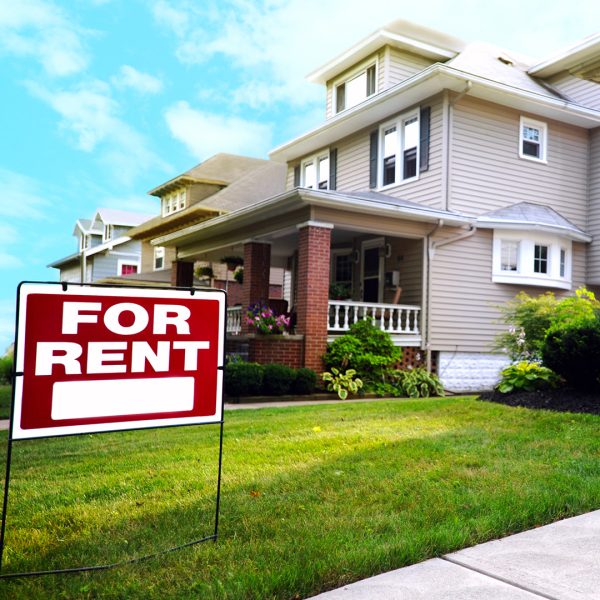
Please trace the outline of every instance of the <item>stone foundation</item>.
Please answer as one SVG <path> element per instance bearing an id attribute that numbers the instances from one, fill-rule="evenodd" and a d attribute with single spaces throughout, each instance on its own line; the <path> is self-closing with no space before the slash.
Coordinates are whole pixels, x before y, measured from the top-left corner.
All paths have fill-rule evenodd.
<path id="1" fill-rule="evenodd" d="M 466 392 L 481 391 L 493 389 L 500 379 L 500 371 L 510 364 L 508 357 L 500 354 L 453 352 L 440 351 L 438 361 L 438 374 L 445 388 L 450 391 L 457 392 Z"/>

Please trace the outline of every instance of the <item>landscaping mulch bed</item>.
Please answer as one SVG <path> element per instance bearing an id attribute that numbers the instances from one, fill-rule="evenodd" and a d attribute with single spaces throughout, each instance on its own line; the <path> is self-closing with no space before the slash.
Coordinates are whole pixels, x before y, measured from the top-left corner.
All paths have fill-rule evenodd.
<path id="1" fill-rule="evenodd" d="M 494 402 L 512 406 L 518 406 L 535 409 L 544 409 L 565 412 L 600 414 L 600 393 L 587 393 L 569 388 L 561 388 L 559 389 L 548 389 L 529 392 L 520 391 L 506 394 L 496 391 L 484 392 L 478 397 L 482 400 Z"/>

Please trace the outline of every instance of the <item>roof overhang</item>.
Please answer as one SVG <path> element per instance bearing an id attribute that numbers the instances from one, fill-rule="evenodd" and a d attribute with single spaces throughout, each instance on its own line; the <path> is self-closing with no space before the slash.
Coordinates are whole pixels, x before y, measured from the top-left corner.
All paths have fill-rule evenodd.
<path id="1" fill-rule="evenodd" d="M 69 264 L 80 263 L 80 253 L 78 252 L 57 260 L 47 265 L 48 268 L 60 268 Z"/>
<path id="2" fill-rule="evenodd" d="M 185 175 L 180 175 L 154 188 L 147 193 L 150 195 L 160 197 L 182 187 L 193 184 L 200 184 L 213 185 L 219 187 L 225 187 L 229 184 L 222 180 L 203 178 L 197 178 Z"/>
<path id="3" fill-rule="evenodd" d="M 121 237 L 110 240 L 86 250 L 85 255 L 86 257 L 94 255 L 100 253 L 104 251 L 112 250 L 116 246 L 121 245 L 131 240 L 131 238 L 127 236 L 121 236 Z"/>
<path id="4" fill-rule="evenodd" d="M 449 90 L 461 93 L 466 90 L 470 81 L 469 95 L 519 110 L 586 128 L 600 127 L 600 111 L 586 108 L 564 100 L 521 89 L 468 73 L 443 64 L 435 64 L 417 74 L 352 108 L 333 117 L 320 126 L 272 150 L 269 155 L 271 159 L 281 161 L 291 161 L 330 145 L 353 133 L 389 118 L 391 116 L 418 104 L 424 100 L 445 90 Z"/>
<path id="5" fill-rule="evenodd" d="M 461 214 L 435 209 L 425 206 L 415 205 L 410 207 L 399 205 L 393 202 L 366 200 L 350 193 L 297 188 L 225 215 L 210 219 L 189 227 L 154 239 L 151 243 L 158 246 L 175 246 L 179 248 L 192 243 L 204 237 L 213 239 L 233 233 L 239 234 L 239 241 L 247 240 L 253 224 L 266 222 L 278 216 L 288 214 L 291 210 L 304 207 L 316 206 L 380 216 L 384 218 L 389 218 L 423 222 L 438 223 L 442 221 L 447 226 L 461 226 L 473 224 L 474 219 Z"/>
<path id="6" fill-rule="evenodd" d="M 492 219 L 480 216 L 477 220 L 477 227 L 483 229 L 529 231 L 541 232 L 545 233 L 554 234 L 574 241 L 587 243 L 592 241 L 592 236 L 580 231 L 570 228 L 557 225 L 552 225 L 545 223 L 527 222 L 503 219 Z"/>
<path id="7" fill-rule="evenodd" d="M 307 76 L 308 80 L 314 83 L 323 84 L 377 51 L 387 45 L 425 57 L 437 62 L 448 60 L 458 55 L 459 49 L 421 41 L 383 29 L 375 32 Z"/>
<path id="8" fill-rule="evenodd" d="M 588 37 L 554 55 L 548 59 L 530 68 L 528 72 L 531 75 L 542 78 L 549 77 L 562 71 L 568 70 L 577 73 L 577 71 L 584 71 L 592 65 L 589 63 L 598 63 L 600 52 L 600 33 Z"/>

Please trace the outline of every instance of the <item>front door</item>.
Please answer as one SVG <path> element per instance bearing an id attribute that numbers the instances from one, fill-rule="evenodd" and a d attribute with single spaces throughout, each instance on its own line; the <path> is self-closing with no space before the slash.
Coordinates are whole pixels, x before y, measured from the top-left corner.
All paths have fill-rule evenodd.
<path id="1" fill-rule="evenodd" d="M 374 240 L 369 240 L 362 243 L 362 300 L 365 302 L 371 302 L 376 303 L 381 301 L 382 292 L 383 262 L 384 259 L 381 250 L 383 246 L 383 239 L 379 238 Z"/>

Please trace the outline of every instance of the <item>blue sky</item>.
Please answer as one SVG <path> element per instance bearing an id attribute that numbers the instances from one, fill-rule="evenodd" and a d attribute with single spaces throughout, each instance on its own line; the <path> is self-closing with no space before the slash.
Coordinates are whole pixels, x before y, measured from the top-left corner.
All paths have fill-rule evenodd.
<path id="1" fill-rule="evenodd" d="M 71 234 L 77 217 L 91 217 L 97 207 L 114 207 L 154 214 L 159 206 L 145 192 L 220 151 L 265 157 L 269 149 L 322 122 L 325 96 L 319 86 L 306 82 L 305 75 L 378 27 L 396 18 L 407 19 L 471 41 L 485 41 L 540 59 L 600 29 L 600 4 L 595 0 L 577 0 L 577 9 L 563 0 L 453 0 L 425 0 L 418 2 L 379 0 L 267 0 L 254 2 L 242 0 L 0 0 L 0 191 L 0 355 L 13 338 L 16 285 L 22 280 L 55 281 L 58 273 L 45 265 L 76 250 L 76 242 Z"/>

